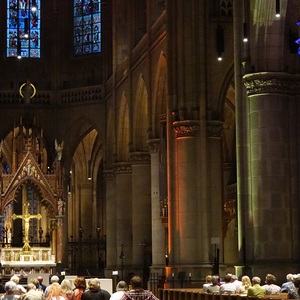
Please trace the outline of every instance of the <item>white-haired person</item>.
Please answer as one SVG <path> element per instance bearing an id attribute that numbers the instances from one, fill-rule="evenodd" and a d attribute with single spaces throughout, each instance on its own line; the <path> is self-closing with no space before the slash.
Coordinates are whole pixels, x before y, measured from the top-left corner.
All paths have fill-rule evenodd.
<path id="1" fill-rule="evenodd" d="M 82 295 L 81 300 L 109 300 L 111 295 L 110 295 L 108 291 L 101 289 L 100 283 L 100 279 L 96 278 L 93 278 L 88 281 L 88 289 Z"/>
<path id="2" fill-rule="evenodd" d="M 110 300 L 120 300 L 124 294 L 128 289 L 127 285 L 125 281 L 119 281 L 117 285 L 116 286 L 116 292 L 111 295 Z"/>
<path id="3" fill-rule="evenodd" d="M 21 299 L 19 293 L 18 295 L 17 284 L 13 281 L 9 281 L 7 282 L 6 282 L 4 287 L 5 289 L 5 294 L 0 297 L 0 300 L 17 300 Z M 17 295 L 16 293 L 17 291 Z"/>
<path id="4" fill-rule="evenodd" d="M 32 282 L 28 284 L 26 288 L 27 290 L 27 292 L 23 295 L 22 296 L 22 300 L 43 300 L 43 292 L 37 289 L 37 287 L 35 283 Z"/>
<path id="5" fill-rule="evenodd" d="M 20 279 L 19 276 L 15 275 L 13 275 L 10 279 L 10 281 L 12 281 L 16 283 L 17 287 L 17 293 L 21 294 L 21 295 L 26 293 L 26 291 L 25 287 L 20 284 L 19 283 Z"/>
<path id="6" fill-rule="evenodd" d="M 288 291 L 288 287 L 292 286 L 293 285 L 294 275 L 290 273 L 286 275 L 286 279 L 287 281 L 282 284 L 281 287 L 281 293 L 287 293 Z"/>
<path id="7" fill-rule="evenodd" d="M 45 290 L 43 295 L 45 299 L 46 297 L 47 299 L 47 295 L 50 288 L 53 283 L 55 283 L 59 284 L 59 277 L 57 275 L 53 275 L 50 279 L 50 285 L 47 286 Z"/>

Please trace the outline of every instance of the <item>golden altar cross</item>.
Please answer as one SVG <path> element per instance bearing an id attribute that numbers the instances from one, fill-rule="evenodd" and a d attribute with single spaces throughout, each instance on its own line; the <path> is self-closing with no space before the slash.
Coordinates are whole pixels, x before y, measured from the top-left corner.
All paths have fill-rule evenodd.
<path id="1" fill-rule="evenodd" d="M 24 222 L 24 238 L 23 253 L 26 254 L 30 254 L 29 235 L 29 224 L 30 220 L 34 218 L 39 219 L 43 218 L 42 217 L 40 214 L 34 215 L 29 214 L 28 210 L 29 204 L 27 201 L 24 201 L 23 207 L 24 207 L 22 215 L 19 215 L 13 214 L 12 217 L 13 220 L 18 219 L 22 219 Z"/>

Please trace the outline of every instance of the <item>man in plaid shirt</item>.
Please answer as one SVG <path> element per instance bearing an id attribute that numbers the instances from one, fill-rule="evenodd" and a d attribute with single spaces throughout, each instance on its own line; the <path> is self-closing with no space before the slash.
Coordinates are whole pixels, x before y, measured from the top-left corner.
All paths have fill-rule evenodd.
<path id="1" fill-rule="evenodd" d="M 142 287 L 142 278 L 138 276 L 134 276 L 131 280 L 130 284 L 131 286 L 131 290 L 127 292 L 125 292 L 121 299 L 122 300 L 159 300 L 152 292 L 148 290 L 144 290 Z"/>

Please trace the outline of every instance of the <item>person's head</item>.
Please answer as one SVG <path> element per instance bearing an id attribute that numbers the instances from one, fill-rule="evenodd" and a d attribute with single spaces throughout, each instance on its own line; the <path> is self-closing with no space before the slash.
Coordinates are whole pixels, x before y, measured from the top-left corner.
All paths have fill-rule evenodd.
<path id="1" fill-rule="evenodd" d="M 43 281 L 43 277 L 42 276 L 38 276 L 37 279 L 38 280 L 41 285 Z"/>
<path id="2" fill-rule="evenodd" d="M 290 273 L 286 275 L 287 282 L 288 281 L 293 281 L 294 279 L 294 275 Z"/>
<path id="3" fill-rule="evenodd" d="M 219 283 L 219 276 L 215 275 L 213 276 L 212 277 L 211 281 L 213 285 L 218 285 Z"/>
<path id="4" fill-rule="evenodd" d="M 241 282 L 242 280 L 242 285 L 246 287 L 252 286 L 251 285 L 251 281 L 249 277 L 250 276 L 245 276 L 247 275 L 243 276 Z"/>
<path id="5" fill-rule="evenodd" d="M 258 277 L 256 276 L 252 278 L 252 283 L 253 285 L 258 284 L 260 285 L 261 281 L 262 280 Z"/>
<path id="6" fill-rule="evenodd" d="M 206 283 L 211 283 L 212 277 L 211 275 L 207 275 L 206 278 Z"/>
<path id="7" fill-rule="evenodd" d="M 31 290 L 36 290 L 36 285 L 32 283 L 29 283 L 26 288 L 27 292 Z"/>
<path id="8" fill-rule="evenodd" d="M 72 287 L 71 283 L 68 279 L 64 279 L 61 283 L 61 288 L 64 293 L 66 293 L 70 291 L 72 291 Z"/>
<path id="9" fill-rule="evenodd" d="M 142 288 L 142 278 L 139 276 L 136 276 L 132 277 L 132 278 L 130 282 L 130 286 L 131 285 L 133 289 L 137 289 Z"/>
<path id="10" fill-rule="evenodd" d="M 30 283 L 35 285 L 37 289 L 39 287 L 39 283 L 38 278 L 34 278 L 30 280 Z"/>
<path id="11" fill-rule="evenodd" d="M 276 281 L 276 277 L 272 274 L 267 274 L 265 279 L 265 283 L 271 285 L 269 284 L 274 284 Z"/>
<path id="12" fill-rule="evenodd" d="M 231 277 L 231 282 L 233 282 L 239 279 L 237 277 L 235 274 L 232 274 Z"/>
<path id="13" fill-rule="evenodd" d="M 88 284 L 88 288 L 92 291 L 96 291 L 100 290 L 100 282 L 97 278 L 93 278 L 89 280 Z"/>
<path id="14" fill-rule="evenodd" d="M 5 290 L 7 294 L 13 294 L 17 289 L 17 284 L 13 281 L 9 280 L 11 281 L 6 282 L 5 285 Z"/>
<path id="15" fill-rule="evenodd" d="M 300 287 L 300 276 L 298 273 L 298 275 L 293 277 L 293 282 L 295 287 L 299 289 Z"/>
<path id="16" fill-rule="evenodd" d="M 128 288 L 126 283 L 125 281 L 122 281 L 118 282 L 118 283 L 116 287 L 116 291 L 127 291 Z"/>
<path id="17" fill-rule="evenodd" d="M 225 283 L 229 283 L 231 280 L 232 275 L 230 274 L 226 274 L 224 277 L 224 281 Z"/>
<path id="18" fill-rule="evenodd" d="M 19 284 L 19 280 L 20 280 L 18 276 L 17 275 L 13 275 L 10 279 L 10 281 L 12 281 L 16 283 L 17 284 Z"/>
<path id="19" fill-rule="evenodd" d="M 45 299 L 52 299 L 53 297 L 56 298 L 60 296 L 66 297 L 65 296 L 65 295 L 62 290 L 58 282 L 53 282 L 51 285 L 47 294 L 47 298 Z"/>
<path id="20" fill-rule="evenodd" d="M 74 281 L 74 285 L 76 288 L 85 290 L 86 288 L 86 281 L 84 277 L 80 276 L 79 276 L 75 278 Z"/>
<path id="21" fill-rule="evenodd" d="M 59 281 L 59 277 L 55 275 L 53 275 L 50 280 L 51 283 L 58 283 Z"/>

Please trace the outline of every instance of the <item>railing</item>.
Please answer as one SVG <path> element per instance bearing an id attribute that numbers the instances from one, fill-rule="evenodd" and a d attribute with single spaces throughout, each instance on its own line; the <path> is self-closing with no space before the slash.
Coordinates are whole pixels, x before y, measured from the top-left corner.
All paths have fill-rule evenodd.
<path id="1" fill-rule="evenodd" d="M 104 85 L 96 85 L 98 86 L 81 87 L 79 88 L 67 89 L 56 91 L 37 91 L 36 95 L 31 99 L 30 99 L 29 103 L 25 103 L 26 101 L 20 96 L 19 92 L 10 90 L 0 91 L 0 105 L 9 105 L 13 106 L 26 105 L 31 104 L 29 105 L 48 106 L 54 104 L 74 104 L 96 102 L 100 102 L 104 101 Z"/>

